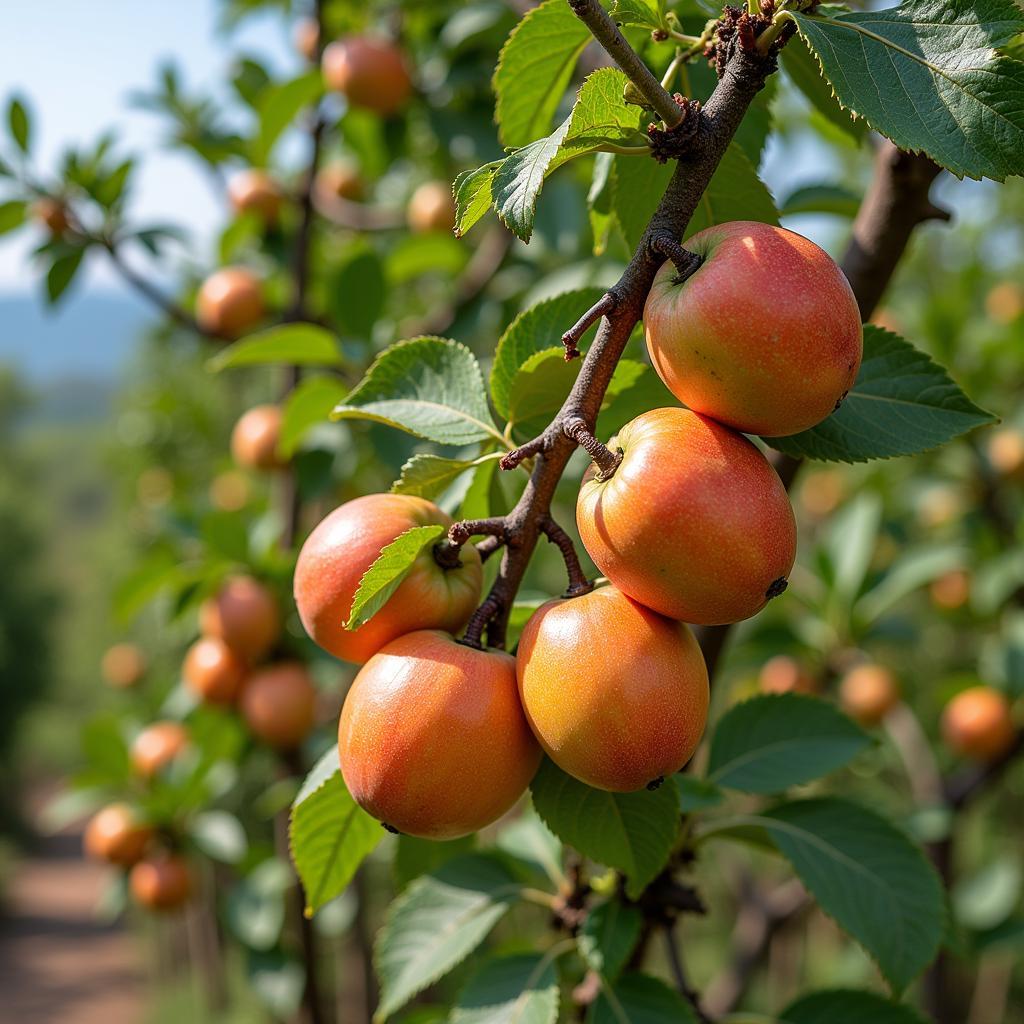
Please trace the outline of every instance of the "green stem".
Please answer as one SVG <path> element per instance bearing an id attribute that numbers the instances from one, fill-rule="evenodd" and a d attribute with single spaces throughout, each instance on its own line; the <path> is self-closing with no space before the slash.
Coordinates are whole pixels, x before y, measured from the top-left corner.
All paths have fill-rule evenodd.
<path id="1" fill-rule="evenodd" d="M 769 51 L 770 47 L 778 38 L 789 22 L 796 23 L 790 11 L 781 10 L 773 17 L 771 25 L 757 38 L 757 48 L 760 53 L 765 54 Z"/>
<path id="2" fill-rule="evenodd" d="M 648 146 L 623 146 L 609 143 L 599 146 L 596 151 L 603 152 L 626 155 L 647 155 L 651 152 Z"/>

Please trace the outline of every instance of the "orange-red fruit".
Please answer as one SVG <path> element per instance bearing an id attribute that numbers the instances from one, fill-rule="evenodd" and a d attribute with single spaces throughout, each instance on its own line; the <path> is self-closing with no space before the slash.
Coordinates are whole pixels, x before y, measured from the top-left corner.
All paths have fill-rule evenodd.
<path id="1" fill-rule="evenodd" d="M 352 105 L 365 108 L 384 116 L 394 115 L 407 103 L 412 91 L 412 83 L 404 57 L 397 47 L 385 39 L 362 36 L 349 36 L 331 43 L 325 48 L 322 58 L 322 71 L 327 88 L 344 94 Z"/>
<path id="2" fill-rule="evenodd" d="M 129 643 L 113 644 L 104 654 L 101 663 L 102 675 L 109 685 L 119 688 L 129 688 L 136 685 L 144 675 L 147 667 L 145 657 L 136 645 Z"/>
<path id="3" fill-rule="evenodd" d="M 758 675 L 759 689 L 765 693 L 785 693 L 792 692 L 812 694 L 817 692 L 818 687 L 814 677 L 798 660 L 786 655 L 777 655 L 765 662 Z"/>
<path id="4" fill-rule="evenodd" d="M 33 204 L 32 211 L 36 219 L 43 224 L 52 235 L 61 236 L 67 231 L 69 224 L 66 207 L 58 200 L 47 198 L 41 198 Z"/>
<path id="5" fill-rule="evenodd" d="M 746 438 L 706 417 L 679 408 L 665 408 L 644 413 L 626 425 L 609 444 L 625 453 L 612 478 L 600 482 L 591 469 L 584 478 L 577 504 L 577 521 L 583 544 L 604 575 L 628 596 L 667 616 L 696 624 L 730 623 L 747 618 L 784 589 L 795 558 L 797 525 L 782 481 L 760 451 Z"/>
<path id="6" fill-rule="evenodd" d="M 315 63 L 318 59 L 319 54 L 320 32 L 317 20 L 312 18 L 302 18 L 296 24 L 294 32 L 294 43 L 297 51 L 310 63 Z"/>
<path id="7" fill-rule="evenodd" d="M 410 198 L 407 209 L 407 220 L 410 228 L 416 233 L 441 232 L 449 232 L 454 229 L 456 220 L 456 209 L 450 185 L 439 181 L 431 181 L 423 184 L 416 189 Z"/>
<path id="8" fill-rule="evenodd" d="M 990 463 L 994 471 L 1001 476 L 1009 478 L 1019 478 L 1024 476 L 1024 433 L 1013 427 L 1005 427 L 990 434 L 988 441 L 987 452 Z"/>
<path id="9" fill-rule="evenodd" d="M 678 285 L 676 267 L 668 260 L 656 276 L 643 313 L 648 347 L 655 368 L 671 391 L 690 408 L 744 432 L 771 436 L 788 435 L 807 429 L 826 418 L 854 385 L 862 354 L 862 328 L 857 304 L 845 276 L 831 258 L 814 243 L 790 231 L 757 222 L 732 222 L 711 227 L 688 239 L 684 248 L 704 258 L 698 271 Z"/>
<path id="10" fill-rule="evenodd" d="M 505 814 L 523 794 L 539 764 L 541 752 L 525 720 L 517 692 L 515 659 L 501 651 L 471 649 L 438 630 L 408 633 L 384 647 L 359 671 L 345 700 L 339 724 L 339 752 L 343 778 L 356 801 L 372 815 L 400 833 L 432 839 L 451 839 L 479 830 Z"/>
<path id="11" fill-rule="evenodd" d="M 992 687 L 981 685 L 960 692 L 945 707 L 942 717 L 942 733 L 947 746 L 955 753 L 982 761 L 995 759 L 1008 750 L 1014 741 L 1016 733 L 1011 713 L 1010 703 L 1005 695 Z"/>
<path id="12" fill-rule="evenodd" d="M 893 673 L 882 665 L 869 663 L 857 666 L 847 673 L 840 682 L 839 691 L 840 705 L 845 712 L 864 726 L 877 726 L 900 701 L 900 687 Z"/>
<path id="13" fill-rule="evenodd" d="M 548 602 L 529 619 L 519 642 L 516 663 L 520 697 L 532 730 L 551 759 L 566 772 L 593 787 L 618 792 L 639 790 L 678 771 L 694 753 L 706 725 L 709 697 L 708 674 L 699 647 L 687 625 L 662 616 L 631 600 L 613 587 L 603 587 L 581 597 Z"/>
<path id="14" fill-rule="evenodd" d="M 138 904 L 148 909 L 159 911 L 167 911 L 177 909 L 187 902 L 193 891 L 192 873 L 187 863 L 181 856 L 173 854 L 163 854 L 142 860 L 131 869 L 129 880 L 131 893 Z"/>
<path id="15" fill-rule="evenodd" d="M 116 803 L 103 808 L 88 822 L 83 838 L 83 845 L 86 853 L 93 858 L 124 867 L 128 867 L 140 861 L 154 833 L 152 828 L 142 823 L 134 810 L 128 804 Z"/>
<path id="16" fill-rule="evenodd" d="M 955 611 L 965 606 L 970 598 L 970 576 L 965 570 L 951 570 L 934 579 L 928 588 L 933 603 L 938 607 L 947 611 Z"/>
<path id="17" fill-rule="evenodd" d="M 182 674 L 187 686 L 202 700 L 208 703 L 226 705 L 233 703 L 241 688 L 246 670 L 246 665 L 238 655 L 223 641 L 215 637 L 202 637 L 189 648 L 184 661 Z"/>
<path id="18" fill-rule="evenodd" d="M 266 171 L 252 168 L 237 173 L 230 181 L 228 187 L 228 198 L 236 214 L 254 213 L 266 224 L 274 223 L 278 219 L 284 199 L 283 193 L 277 183 Z"/>
<path id="19" fill-rule="evenodd" d="M 257 276 L 248 269 L 240 267 L 226 267 L 215 272 L 204 281 L 198 292 L 196 309 L 198 322 L 203 329 L 224 339 L 233 339 L 256 326 L 264 316 L 265 308 L 262 284 Z"/>
<path id="20" fill-rule="evenodd" d="M 251 408 L 238 419 L 231 436 L 231 447 L 232 457 L 238 465 L 253 469 L 266 470 L 279 468 L 282 462 L 278 454 L 282 420 L 282 409 L 270 403 Z"/>
<path id="21" fill-rule="evenodd" d="M 142 730 L 135 739 L 131 748 L 131 759 L 136 772 L 145 777 L 154 777 L 184 751 L 188 744 L 188 734 L 181 724 L 171 721 L 161 721 L 153 724 Z"/>
<path id="22" fill-rule="evenodd" d="M 246 683 L 240 701 L 242 715 L 252 733 L 271 746 L 285 750 L 296 748 L 313 728 L 315 717 L 316 691 L 305 666 L 297 662 L 287 662 L 268 666 L 252 674 Z"/>
<path id="23" fill-rule="evenodd" d="M 308 634 L 320 646 L 340 659 L 362 664 L 385 645 L 403 634 L 422 629 L 440 629 L 454 633 L 465 624 L 479 601 L 483 568 L 473 545 L 462 547 L 461 566 L 448 570 L 437 564 L 430 544 L 421 551 L 412 568 L 386 603 L 367 623 L 352 631 L 344 629 L 360 579 L 386 546 L 410 528 L 439 524 L 447 528 L 452 520 L 432 502 L 410 495 L 372 494 L 350 501 L 331 512 L 312 532 L 300 551 L 294 577 L 294 593 L 299 615 Z"/>
<path id="24" fill-rule="evenodd" d="M 221 639 L 242 658 L 252 662 L 257 661 L 270 650 L 279 638 L 281 630 L 281 615 L 277 599 L 268 587 L 250 576 L 236 576 L 227 580 L 215 596 L 204 602 L 199 611 L 199 627 L 203 635 Z"/>
<path id="25" fill-rule="evenodd" d="M 352 164 L 346 161 L 340 160 L 323 168 L 317 175 L 317 189 L 323 195 L 333 198 L 339 198 L 351 201 L 358 201 L 362 199 L 365 193 L 364 184 L 357 168 Z"/>

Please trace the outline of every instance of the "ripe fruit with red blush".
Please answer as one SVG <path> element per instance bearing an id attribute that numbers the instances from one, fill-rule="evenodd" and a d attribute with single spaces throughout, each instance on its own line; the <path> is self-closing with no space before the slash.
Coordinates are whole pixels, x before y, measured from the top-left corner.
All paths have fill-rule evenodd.
<path id="1" fill-rule="evenodd" d="M 413 527 L 434 525 L 451 526 L 451 519 L 433 503 L 417 496 L 390 494 L 374 494 L 360 497 L 335 509 L 311 533 L 300 551 L 294 577 L 294 593 L 299 615 L 308 634 L 319 646 L 343 660 L 362 664 L 386 644 L 407 632 L 434 628 L 454 632 L 462 627 L 476 608 L 480 595 L 483 568 L 474 546 L 466 544 L 460 552 L 461 565 L 446 569 L 438 563 L 430 546 L 425 547 L 394 593 L 370 620 L 355 630 L 344 629 L 359 582 L 385 546 Z"/>
<path id="2" fill-rule="evenodd" d="M 728 624 L 749 617 L 785 588 L 796 553 L 796 524 L 782 480 L 761 453 L 748 439 L 708 418 L 683 409 L 669 408 L 646 412 L 623 427 L 609 447 L 623 450 L 623 459 L 609 479 L 600 480 L 592 467 L 585 476 L 577 501 L 577 521 L 583 544 L 604 575 L 628 596 L 664 615 L 694 624 Z"/>
<path id="3" fill-rule="evenodd" d="M 397 832 L 429 839 L 451 839 L 474 832 L 500 818 L 520 799 L 539 765 L 541 752 L 525 720 L 517 691 L 515 660 L 505 652 L 476 649 L 459 643 L 448 633 L 433 630 L 408 633 L 384 647 L 360 670 L 346 698 L 339 724 L 339 756 L 345 783 L 356 801 L 369 813 Z"/>
<path id="4" fill-rule="evenodd" d="M 149 778 L 158 774 L 180 755 L 188 747 L 188 735 L 184 727 L 179 723 L 171 721 L 161 721 L 148 726 L 137 735 L 131 747 L 130 753 L 133 766 L 139 775 Z"/>
<path id="5" fill-rule="evenodd" d="M 283 750 L 292 749 L 300 745 L 312 729 L 315 721 L 316 689 L 305 666 L 298 662 L 286 662 L 267 666 L 253 673 L 246 682 L 239 703 L 242 716 L 253 734 L 271 746 Z"/>
<path id="6" fill-rule="evenodd" d="M 265 313 L 265 305 L 262 285 L 258 277 L 250 270 L 240 267 L 227 267 L 213 273 L 203 283 L 198 292 L 196 307 L 197 320 L 205 331 L 228 340 L 233 339 L 255 327 L 262 319 Z"/>
<path id="7" fill-rule="evenodd" d="M 516 661 L 519 691 L 528 722 L 547 754 L 561 769 L 592 787 L 617 792 L 637 791 L 678 771 L 694 753 L 706 725 L 710 688 L 704 659 L 688 626 L 664 617 L 628 598 L 614 587 L 606 586 L 580 597 L 552 601 L 542 606 L 529 620 L 520 639 Z"/>
<path id="8" fill-rule="evenodd" d="M 456 220 L 456 209 L 451 187 L 444 182 L 432 181 L 419 186 L 412 195 L 407 206 L 407 219 L 410 229 L 417 233 L 442 232 L 451 232 L 454 228 Z"/>
<path id="9" fill-rule="evenodd" d="M 408 101 L 412 92 L 412 83 L 404 57 L 399 49 L 387 39 L 364 36 L 348 36 L 329 44 L 322 54 L 322 70 L 325 83 L 328 89 L 342 93 L 353 106 L 365 108 L 386 117 L 396 114 Z"/>
<path id="10" fill-rule="evenodd" d="M 862 725 L 877 726 L 900 701 L 900 687 L 893 673 L 884 666 L 872 663 L 857 666 L 847 673 L 840 682 L 839 689 L 840 704 L 843 710 Z"/>
<path id="11" fill-rule="evenodd" d="M 269 588 L 250 576 L 237 576 L 228 579 L 214 596 L 203 603 L 199 612 L 199 624 L 202 635 L 219 638 L 241 657 L 255 663 L 275 645 L 281 633 L 281 613 L 277 599 Z"/>
<path id="12" fill-rule="evenodd" d="M 758 686 L 763 693 L 782 693 L 793 692 L 811 694 L 816 693 L 819 688 L 816 679 L 801 662 L 787 655 L 778 655 L 771 658 L 763 664 L 758 675 Z"/>
<path id="13" fill-rule="evenodd" d="M 233 459 L 239 466 L 261 470 L 277 469 L 283 464 L 278 452 L 282 420 L 282 412 L 280 406 L 265 404 L 251 408 L 239 418 L 232 432 L 230 445 Z"/>
<path id="14" fill-rule="evenodd" d="M 185 683 L 200 699 L 207 703 L 225 705 L 233 703 L 241 688 L 246 670 L 246 665 L 228 645 L 217 637 L 202 637 L 189 648 L 184 661 L 182 673 Z"/>
<path id="15" fill-rule="evenodd" d="M 822 249 L 794 232 L 756 222 L 731 222 L 704 229 L 684 243 L 686 250 L 704 258 L 699 270 L 678 284 L 676 267 L 669 261 L 659 270 L 647 299 L 643 318 L 650 355 L 655 368 L 673 394 L 689 408 L 743 432 L 772 436 L 788 435 L 810 428 L 830 415 L 855 383 L 862 356 L 862 323 L 854 295 L 842 271 Z"/>
<path id="16" fill-rule="evenodd" d="M 147 667 L 145 658 L 141 651 L 135 644 L 127 643 L 113 644 L 104 654 L 101 663 L 101 672 L 108 685 L 119 688 L 129 688 L 134 686 L 143 678 Z"/>
<path id="17" fill-rule="evenodd" d="M 228 198 L 236 214 L 254 213 L 265 225 L 273 224 L 278 220 L 284 200 L 284 195 L 275 180 L 264 170 L 250 168 L 236 174 L 228 183 Z"/>
<path id="18" fill-rule="evenodd" d="M 961 691 L 945 706 L 941 722 L 943 739 L 950 750 L 957 754 L 981 761 L 993 760 L 1007 751 L 1012 745 L 1016 736 L 1009 700 L 1002 692 L 991 687 L 982 685 Z"/>
<path id="19" fill-rule="evenodd" d="M 193 892 L 193 877 L 187 862 L 179 854 L 161 853 L 138 862 L 132 869 L 129 876 L 129 886 L 133 897 L 140 906 L 155 911 L 171 911 L 179 908 L 187 902 Z"/>
<path id="20" fill-rule="evenodd" d="M 143 822 L 137 812 L 127 804 L 117 803 L 103 808 L 89 822 L 83 836 L 84 850 L 90 857 L 123 867 L 129 867 L 137 862 L 144 856 L 146 848 L 153 837 L 155 831 Z"/>

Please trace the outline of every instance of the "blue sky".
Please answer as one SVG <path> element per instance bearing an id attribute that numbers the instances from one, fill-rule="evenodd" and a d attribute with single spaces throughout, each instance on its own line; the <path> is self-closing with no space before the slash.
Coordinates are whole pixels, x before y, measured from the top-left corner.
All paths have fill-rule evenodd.
<path id="1" fill-rule="evenodd" d="M 252 19 L 232 36 L 231 52 L 217 30 L 218 0 L 56 0 L 27 0 L 5 4 L 3 30 L 0 34 L 0 98 L 4 103 L 15 90 L 28 98 L 33 115 L 37 165 L 50 170 L 64 144 L 91 141 L 104 129 L 116 126 L 127 149 L 146 154 L 137 176 L 132 205 L 133 218 L 184 223 L 201 243 L 207 241 L 222 218 L 209 184 L 193 161 L 158 148 L 161 129 L 158 117 L 128 108 L 126 98 L 130 91 L 151 86 L 161 60 L 173 59 L 182 69 L 187 88 L 219 84 L 232 50 L 257 53 L 278 69 L 296 62 L 283 18 L 268 15 Z M 25 256 L 33 241 L 24 233 L 0 239 L 0 291 L 36 291 L 36 274 L 26 271 Z M 102 287 L 114 284 L 109 271 L 99 260 L 91 262 L 89 286 Z"/>

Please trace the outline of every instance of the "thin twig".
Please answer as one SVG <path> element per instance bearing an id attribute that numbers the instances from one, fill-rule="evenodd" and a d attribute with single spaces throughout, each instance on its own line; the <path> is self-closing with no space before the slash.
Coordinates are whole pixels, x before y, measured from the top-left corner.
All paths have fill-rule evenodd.
<path id="1" fill-rule="evenodd" d="M 541 531 L 560 551 L 566 566 L 569 583 L 566 593 L 566 597 L 574 597 L 589 593 L 595 585 L 586 577 L 579 560 L 578 554 L 571 538 L 561 526 L 551 517 L 547 515 L 541 522 Z"/>

